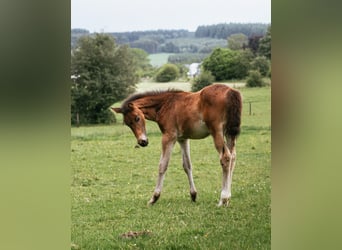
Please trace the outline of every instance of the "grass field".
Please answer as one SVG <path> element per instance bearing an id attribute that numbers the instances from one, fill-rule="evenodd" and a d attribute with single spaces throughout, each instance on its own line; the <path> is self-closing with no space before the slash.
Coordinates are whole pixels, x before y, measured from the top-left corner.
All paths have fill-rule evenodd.
<path id="1" fill-rule="evenodd" d="M 118 116 L 118 124 L 110 126 L 96 126 L 75 128 L 71 128 L 71 161 L 72 171 L 71 192 L 72 202 L 71 249 L 271 249 L 271 103 L 271 87 L 250 89 L 245 88 L 240 89 L 244 98 L 244 107 L 242 121 L 242 131 L 237 144 L 237 161 L 232 183 L 232 200 L 229 208 L 217 207 L 220 194 L 222 172 L 218 157 L 211 137 L 201 140 L 191 140 L 191 151 L 194 179 L 198 192 L 197 203 L 191 203 L 187 178 L 182 168 L 180 146 L 175 146 L 166 176 L 161 197 L 154 206 L 147 206 L 147 202 L 152 194 L 155 185 L 160 154 L 160 133 L 156 124 L 151 122 L 146 123 L 150 144 L 145 148 L 135 148 L 136 140 L 128 127 L 122 125 L 122 117 Z M 248 103 L 252 101 L 252 115 L 249 115 Z M 131 237 L 135 231 L 138 237 Z"/>
<path id="2" fill-rule="evenodd" d="M 159 67 L 168 62 L 168 58 L 170 55 L 174 55 L 171 53 L 158 53 L 156 54 L 149 54 L 148 59 L 149 57 L 151 65 L 155 67 Z"/>
<path id="3" fill-rule="evenodd" d="M 141 92 L 153 90 L 166 90 L 170 88 L 178 89 L 186 91 L 190 91 L 191 87 L 191 84 L 188 82 L 175 82 L 159 83 L 147 81 L 144 81 L 137 84 L 137 92 Z"/>
<path id="4" fill-rule="evenodd" d="M 137 92 L 141 92 L 153 90 L 166 90 L 170 88 L 179 89 L 185 91 L 191 91 L 191 83 L 189 82 L 179 82 L 181 81 L 174 82 L 160 83 L 152 82 L 148 80 L 146 80 L 137 84 Z M 234 88 L 240 88 L 245 86 L 244 82 L 233 81 L 231 82 L 225 82 L 224 84 Z"/>

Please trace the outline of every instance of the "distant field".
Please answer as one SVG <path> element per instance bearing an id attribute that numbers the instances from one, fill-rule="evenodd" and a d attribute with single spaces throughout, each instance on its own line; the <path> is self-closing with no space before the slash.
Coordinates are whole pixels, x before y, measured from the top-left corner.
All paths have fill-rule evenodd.
<path id="1" fill-rule="evenodd" d="M 191 155 L 194 168 L 193 172 L 198 194 L 196 203 L 190 201 L 188 182 L 182 167 L 180 147 L 176 145 L 173 151 L 160 200 L 152 207 L 147 207 L 147 202 L 152 194 L 156 181 L 161 148 L 160 144 L 161 136 L 158 126 L 152 122 L 147 122 L 147 131 L 150 143 L 146 148 L 135 148 L 136 140 L 128 127 L 122 125 L 122 116 L 117 116 L 118 123 L 110 126 L 90 126 L 71 129 L 71 249 L 271 249 L 271 87 L 263 88 L 241 88 L 240 90 L 244 98 L 244 105 L 242 119 L 242 131 L 237 143 L 237 161 L 232 184 L 232 200 L 229 208 L 217 207 L 220 193 L 222 173 L 218 155 L 214 147 L 212 138 L 191 141 Z M 250 116 L 248 103 L 252 101 L 252 113 Z M 141 89 L 146 89 L 151 86 L 140 85 Z M 129 237 L 135 233 L 138 237 Z"/>
<path id="2" fill-rule="evenodd" d="M 191 87 L 191 84 L 188 82 L 176 82 L 158 83 L 146 81 L 145 81 L 138 84 L 137 85 L 137 92 L 141 92 L 153 90 L 166 90 L 170 88 L 178 89 L 186 91 L 190 91 Z"/>
<path id="3" fill-rule="evenodd" d="M 147 81 L 143 81 L 137 84 L 137 92 L 141 92 L 153 90 L 166 90 L 170 88 L 179 89 L 185 91 L 190 91 L 191 89 L 191 83 L 189 82 L 175 82 L 159 83 Z M 227 83 L 222 83 L 234 88 L 240 88 L 245 86 L 245 82 L 231 82 Z"/>
<path id="4" fill-rule="evenodd" d="M 173 53 L 160 53 L 156 54 L 150 54 L 148 57 L 150 60 L 151 65 L 155 67 L 159 67 L 168 62 L 168 57 L 171 55 L 173 55 Z"/>
<path id="5" fill-rule="evenodd" d="M 205 46 L 214 48 L 217 47 L 226 47 L 227 45 L 227 40 L 225 39 L 219 39 L 204 37 L 206 38 L 195 38 L 184 37 L 180 38 L 177 38 L 169 39 L 169 42 L 171 42 L 175 44 L 176 46 L 183 47 L 194 45 L 195 45 L 200 48 Z"/>

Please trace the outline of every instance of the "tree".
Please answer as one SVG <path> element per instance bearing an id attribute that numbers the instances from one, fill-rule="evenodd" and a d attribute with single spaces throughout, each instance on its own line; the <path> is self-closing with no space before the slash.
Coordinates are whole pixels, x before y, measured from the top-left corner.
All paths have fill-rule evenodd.
<path id="1" fill-rule="evenodd" d="M 159 44 L 158 42 L 153 40 L 147 39 L 141 39 L 130 43 L 130 46 L 133 48 L 139 48 L 144 50 L 148 53 L 152 54 L 153 53 L 157 53 L 158 48 Z"/>
<path id="2" fill-rule="evenodd" d="M 237 33 L 239 34 L 233 34 L 229 36 L 227 40 L 228 40 L 228 48 L 232 50 L 239 50 L 243 48 L 248 45 L 248 40 L 247 36 L 241 33 Z"/>
<path id="3" fill-rule="evenodd" d="M 207 86 L 212 84 L 215 80 L 215 77 L 211 74 L 212 73 L 208 71 L 204 71 L 200 73 L 200 75 L 195 78 L 193 83 L 191 87 L 191 91 L 194 92 L 198 91 Z"/>
<path id="4" fill-rule="evenodd" d="M 129 51 L 131 52 L 137 67 L 137 74 L 139 78 L 143 77 L 150 74 L 153 69 L 152 65 L 150 64 L 150 60 L 148 57 L 148 55 L 144 50 L 136 48 L 133 48 Z"/>
<path id="5" fill-rule="evenodd" d="M 262 77 L 259 71 L 253 70 L 252 69 L 249 73 L 246 83 L 246 86 L 249 87 L 260 87 L 265 86 L 265 84 L 262 79 Z"/>
<path id="6" fill-rule="evenodd" d="M 215 78 L 219 81 L 221 80 L 240 79 L 246 77 L 250 66 L 250 61 L 252 57 L 252 53 L 248 50 L 244 51 L 235 51 L 228 49 L 221 48 L 217 48 L 212 52 L 210 56 L 205 59 L 202 65 L 205 70 L 210 71 Z"/>
<path id="7" fill-rule="evenodd" d="M 270 25 L 264 37 L 260 39 L 259 46 L 259 54 L 262 56 L 264 56 L 270 60 L 271 60 L 271 25 Z"/>
<path id="8" fill-rule="evenodd" d="M 265 77 L 269 73 L 270 67 L 270 63 L 268 59 L 264 56 L 256 56 L 251 63 L 251 69 L 259 71 L 261 75 Z"/>
<path id="9" fill-rule="evenodd" d="M 80 38 L 75 49 L 72 51 L 71 60 L 71 75 L 74 76 L 71 87 L 71 121 L 74 125 L 78 114 L 80 123 L 85 124 L 108 123 L 113 116 L 108 109 L 112 104 L 124 98 L 135 90 L 135 85 L 138 81 L 136 70 L 136 63 L 132 54 L 127 46 L 117 46 L 112 36 L 104 34 L 97 34 L 94 36 L 85 36 Z"/>
<path id="10" fill-rule="evenodd" d="M 179 70 L 177 66 L 173 64 L 164 64 L 158 71 L 156 75 L 156 81 L 159 82 L 168 82 L 176 79 L 179 75 Z"/>
<path id="11" fill-rule="evenodd" d="M 165 43 L 162 47 L 161 45 L 160 51 L 166 53 L 179 53 L 180 51 L 179 47 L 178 47 L 172 42 L 169 42 Z"/>
<path id="12" fill-rule="evenodd" d="M 253 53 L 253 54 L 257 54 L 259 47 L 259 43 L 260 39 L 264 36 L 253 36 L 248 38 L 248 45 L 246 47 L 250 49 Z"/>
<path id="13" fill-rule="evenodd" d="M 209 37 L 223 39 L 227 39 L 230 35 L 238 33 L 242 33 L 248 37 L 250 37 L 254 35 L 264 35 L 266 31 L 267 27 L 267 24 L 257 23 L 231 23 L 227 24 L 227 23 L 224 24 L 220 23 L 222 24 L 218 24 L 203 26 L 198 26 L 197 30 L 195 32 L 195 37 Z"/>

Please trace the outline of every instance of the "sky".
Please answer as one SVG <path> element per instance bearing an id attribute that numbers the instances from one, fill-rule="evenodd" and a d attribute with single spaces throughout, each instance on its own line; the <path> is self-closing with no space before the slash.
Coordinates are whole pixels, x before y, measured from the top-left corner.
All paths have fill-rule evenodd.
<path id="1" fill-rule="evenodd" d="M 166 0 L 71 0 L 71 28 L 81 28 L 89 30 L 91 32 L 115 32 L 138 31 L 164 29 L 185 29 L 189 31 L 195 31 L 198 26 L 222 23 L 246 23 L 250 22 L 271 23 L 271 0 Z"/>

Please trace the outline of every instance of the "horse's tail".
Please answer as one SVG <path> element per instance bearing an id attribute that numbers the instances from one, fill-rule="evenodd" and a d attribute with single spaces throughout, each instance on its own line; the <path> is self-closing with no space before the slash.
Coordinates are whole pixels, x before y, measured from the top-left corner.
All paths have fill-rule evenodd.
<path id="1" fill-rule="evenodd" d="M 231 137 L 235 137 L 239 135 L 240 133 L 241 116 L 242 108 L 242 99 L 241 94 L 237 90 L 231 89 L 227 92 L 227 118 L 225 132 L 226 135 Z"/>

